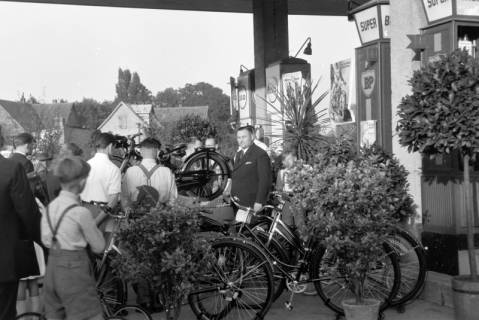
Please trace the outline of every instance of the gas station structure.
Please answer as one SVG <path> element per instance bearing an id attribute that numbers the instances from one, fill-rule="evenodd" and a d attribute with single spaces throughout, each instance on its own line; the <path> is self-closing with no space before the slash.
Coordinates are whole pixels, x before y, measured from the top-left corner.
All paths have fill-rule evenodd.
<path id="1" fill-rule="evenodd" d="M 223 12 L 253 13 L 254 33 L 254 70 L 242 72 L 238 77 L 232 79 L 241 121 L 256 125 L 268 120 L 267 102 L 275 99 L 267 93 L 280 89 L 283 74 L 297 73 L 302 78 L 310 78 L 310 65 L 305 60 L 289 57 L 288 28 L 288 15 L 299 15 L 336 16 L 343 16 L 357 25 L 361 46 L 356 49 L 356 91 L 357 103 L 356 122 L 358 141 L 366 133 L 385 149 L 396 156 L 409 172 L 410 191 L 418 207 L 419 224 L 422 216 L 422 240 L 429 247 L 428 258 L 428 267 L 432 270 L 453 275 L 468 273 L 466 249 L 464 195 L 460 162 L 455 154 L 430 160 L 417 153 L 408 153 L 406 149 L 400 146 L 396 135 L 397 107 L 403 97 L 411 92 L 408 82 L 415 70 L 438 57 L 459 47 L 464 47 L 476 55 L 476 41 L 479 37 L 479 0 L 473 0 L 24 0 L 12 0 L 18 2 L 28 2 L 75 5 Z M 474 199 L 476 234 L 479 229 L 479 166 L 475 166 L 471 178 L 474 188 Z"/>

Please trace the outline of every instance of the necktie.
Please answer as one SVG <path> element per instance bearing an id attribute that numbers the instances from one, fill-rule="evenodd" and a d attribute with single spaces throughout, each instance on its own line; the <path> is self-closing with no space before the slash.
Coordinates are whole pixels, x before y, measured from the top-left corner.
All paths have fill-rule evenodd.
<path id="1" fill-rule="evenodd" d="M 237 157 L 237 163 L 239 163 L 244 155 L 244 150 L 242 149 L 238 152 Z"/>

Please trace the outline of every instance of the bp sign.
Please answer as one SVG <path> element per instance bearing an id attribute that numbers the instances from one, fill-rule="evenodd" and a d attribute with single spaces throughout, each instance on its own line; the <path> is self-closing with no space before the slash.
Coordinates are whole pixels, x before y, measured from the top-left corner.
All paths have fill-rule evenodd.
<path id="1" fill-rule="evenodd" d="M 247 91 L 244 87 L 240 87 L 238 93 L 238 100 L 239 108 L 243 110 L 244 109 L 245 109 L 247 102 Z"/>
<path id="2" fill-rule="evenodd" d="M 361 73 L 361 87 L 364 94 L 367 98 L 369 98 L 373 92 L 374 90 L 376 79 L 376 75 L 375 70 L 367 70 Z"/>

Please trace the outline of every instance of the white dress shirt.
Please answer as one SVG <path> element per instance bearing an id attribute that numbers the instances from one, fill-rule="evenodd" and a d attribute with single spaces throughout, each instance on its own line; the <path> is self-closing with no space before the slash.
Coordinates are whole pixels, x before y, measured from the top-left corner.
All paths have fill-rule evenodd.
<path id="1" fill-rule="evenodd" d="M 91 168 L 85 187 L 80 196 L 82 200 L 88 202 L 93 201 L 104 202 L 108 202 L 108 196 L 118 194 L 121 192 L 121 174 L 120 170 L 113 162 L 109 160 L 108 155 L 103 153 L 97 153 L 87 162 L 90 164 Z"/>
<path id="2" fill-rule="evenodd" d="M 157 190 L 158 190 L 160 203 L 167 203 L 171 205 L 176 201 L 178 194 L 174 176 L 169 168 L 162 166 L 157 168 L 150 178 L 150 185 Z M 123 178 L 122 193 L 122 197 L 124 197 L 128 205 L 135 201 L 136 201 L 139 191 L 137 187 L 144 185 L 147 185 L 147 178 L 144 172 L 137 166 L 131 166 L 126 172 Z M 155 160 L 146 158 L 142 160 L 141 164 L 149 171 L 157 165 Z"/>
<path id="3" fill-rule="evenodd" d="M 79 196 L 70 192 L 62 190 L 57 198 L 50 203 L 48 207 L 48 212 L 54 229 L 57 225 L 61 215 L 66 208 L 74 204 L 79 205 L 69 210 L 65 215 L 59 226 L 56 238 L 61 249 L 66 250 L 77 250 L 84 249 L 88 244 L 95 253 L 101 253 L 105 246 L 105 242 L 102 234 L 97 227 L 90 211 L 84 207 L 80 206 L 80 201 Z M 52 244 L 52 232 L 47 219 L 46 213 L 44 213 L 41 220 L 41 228 L 42 242 L 47 248 L 51 248 Z"/>

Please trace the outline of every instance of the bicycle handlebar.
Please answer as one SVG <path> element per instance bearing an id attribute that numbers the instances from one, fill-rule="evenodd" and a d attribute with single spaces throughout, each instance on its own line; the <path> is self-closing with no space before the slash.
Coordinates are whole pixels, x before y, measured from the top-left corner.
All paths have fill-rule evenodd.
<path id="1" fill-rule="evenodd" d="M 107 204 L 109 203 L 98 201 L 89 201 L 91 202 L 86 202 L 92 205 L 97 206 L 105 213 L 112 218 L 123 219 L 124 219 L 128 218 L 129 214 L 128 210 L 123 211 L 119 210 L 117 210 L 118 214 L 114 214 L 114 208 L 112 208 Z"/>

